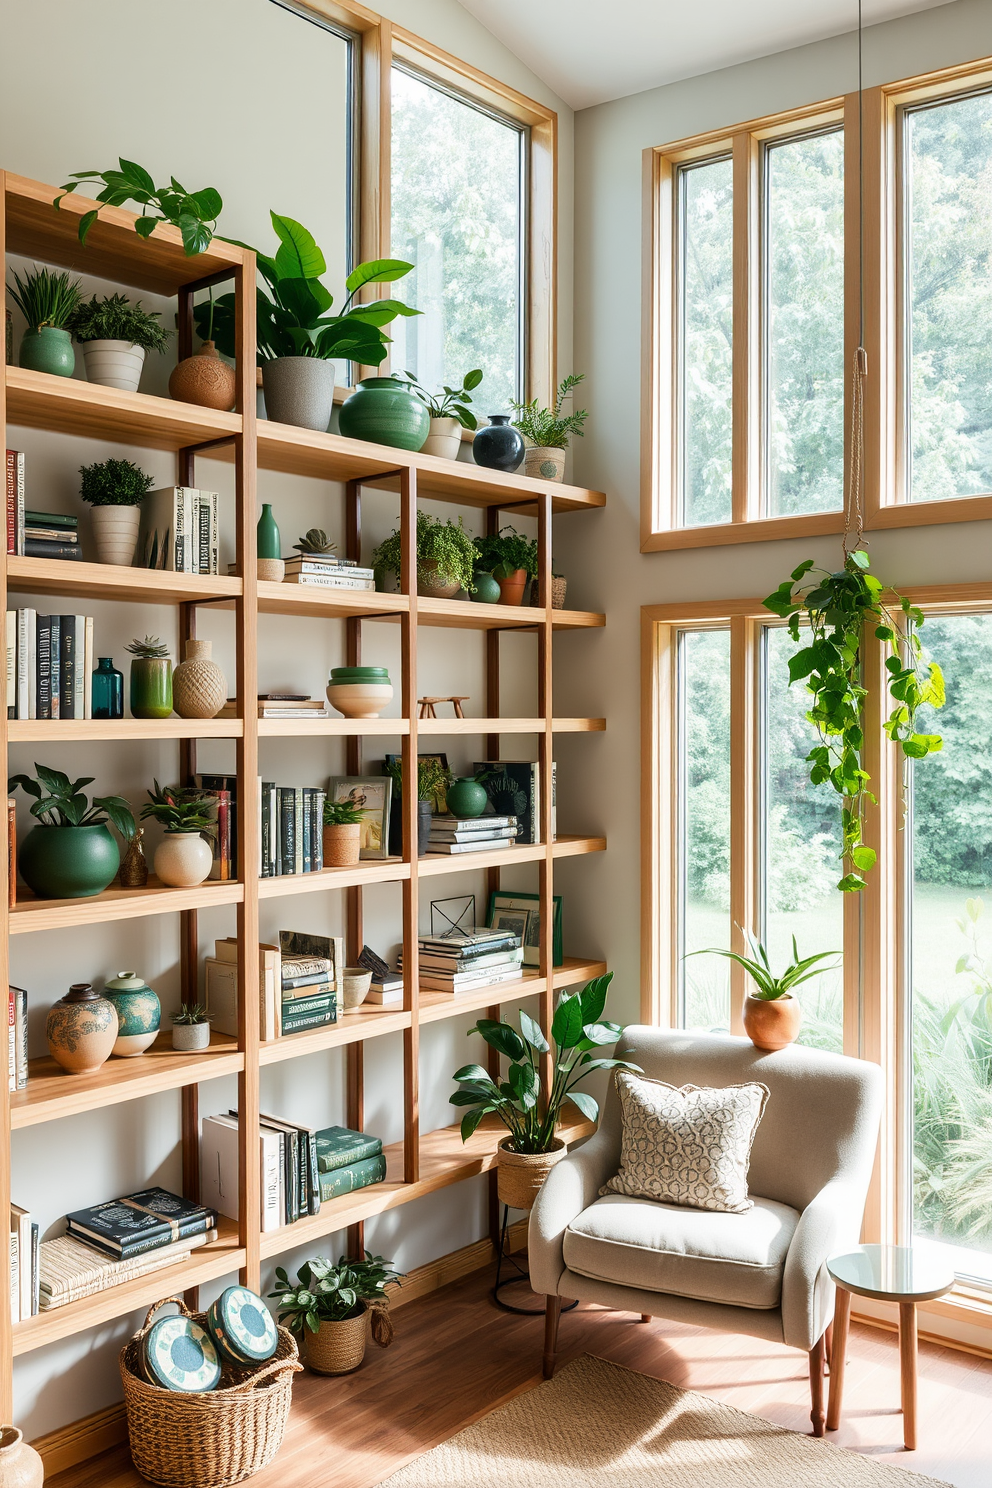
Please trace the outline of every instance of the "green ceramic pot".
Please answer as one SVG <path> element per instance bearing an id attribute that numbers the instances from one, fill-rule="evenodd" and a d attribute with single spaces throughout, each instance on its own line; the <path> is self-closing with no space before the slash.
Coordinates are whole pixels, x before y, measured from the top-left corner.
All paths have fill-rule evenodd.
<path id="1" fill-rule="evenodd" d="M 494 604 L 499 602 L 501 593 L 499 584 L 491 573 L 483 571 L 477 571 L 474 576 L 475 588 L 471 595 L 471 599 L 476 602 Z"/>
<path id="2" fill-rule="evenodd" d="M 447 788 L 446 795 L 447 809 L 453 816 L 463 818 L 473 818 L 481 816 L 485 810 L 488 800 L 486 789 L 471 777 L 457 779 Z"/>
<path id="3" fill-rule="evenodd" d="M 262 507 L 261 514 L 257 524 L 257 557 L 265 559 L 281 559 L 281 539 L 279 529 L 272 514 L 272 505 L 265 503 Z"/>
<path id="4" fill-rule="evenodd" d="M 75 358 L 71 335 L 67 330 L 47 326 L 37 330 L 26 330 L 23 336 L 19 356 L 19 363 L 22 368 L 68 377 L 74 374 Z"/>
<path id="5" fill-rule="evenodd" d="M 154 1043 L 161 1026 L 161 1006 L 157 993 L 134 972 L 119 972 L 116 977 L 106 983 L 105 996 L 116 1008 L 118 1019 L 118 1035 L 111 1052 L 117 1057 L 130 1057 L 141 1054 Z"/>
<path id="6" fill-rule="evenodd" d="M 19 867 L 25 881 L 38 897 L 49 899 L 88 897 L 101 893 L 112 881 L 120 866 L 119 848 L 105 823 L 80 827 L 59 827 L 38 825 L 25 837 L 19 852 Z"/>
<path id="7" fill-rule="evenodd" d="M 339 417 L 340 432 L 345 437 L 374 442 L 415 452 L 421 449 L 429 433 L 430 420 L 426 405 L 400 384 L 388 377 L 373 377 L 361 380 L 355 392 L 350 395 L 341 406 Z"/>
<path id="8" fill-rule="evenodd" d="M 170 717 L 173 710 L 172 661 L 167 657 L 136 657 L 131 661 L 130 676 L 130 708 L 133 717 L 147 719 L 164 719 Z"/>

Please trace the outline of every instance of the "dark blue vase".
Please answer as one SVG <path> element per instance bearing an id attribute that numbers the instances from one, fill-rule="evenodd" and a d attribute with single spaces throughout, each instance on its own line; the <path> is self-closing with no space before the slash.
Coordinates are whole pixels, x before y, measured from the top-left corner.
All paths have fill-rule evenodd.
<path id="1" fill-rule="evenodd" d="M 481 429 L 476 433 L 473 443 L 473 454 L 476 465 L 504 472 L 516 471 L 523 459 L 525 450 L 523 435 L 509 423 L 510 415 L 490 415 L 490 425 Z"/>

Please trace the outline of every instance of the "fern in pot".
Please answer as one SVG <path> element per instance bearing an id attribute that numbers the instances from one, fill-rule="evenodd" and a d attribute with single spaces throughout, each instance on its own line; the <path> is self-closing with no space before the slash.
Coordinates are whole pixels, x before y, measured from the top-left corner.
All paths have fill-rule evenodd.
<path id="1" fill-rule="evenodd" d="M 279 1321 L 298 1337 L 307 1366 L 317 1374 L 338 1375 L 353 1372 L 363 1363 L 368 1335 L 382 1348 L 392 1341 L 392 1325 L 388 1315 L 388 1287 L 401 1284 L 401 1274 L 380 1256 L 365 1252 L 363 1260 L 349 1260 L 343 1255 L 335 1266 L 330 1260 L 316 1258 L 304 1263 L 298 1272 L 295 1287 L 282 1267 L 276 1269 L 277 1290 L 268 1295 L 277 1302 Z"/>
<path id="2" fill-rule="evenodd" d="M 137 392 L 147 350 L 163 353 L 168 343 L 169 333 L 159 323 L 160 312 L 148 312 L 141 309 L 140 301 L 132 305 L 125 295 L 119 293 L 99 300 L 95 294 L 89 301 L 79 304 L 67 325 L 82 347 L 87 379 L 92 383 L 129 392 Z"/>
<path id="3" fill-rule="evenodd" d="M 536 398 L 528 402 L 511 404 L 517 415 L 513 423 L 529 443 L 524 456 L 524 474 L 530 477 L 559 482 L 564 479 L 565 455 L 571 436 L 583 436 L 583 424 L 588 415 L 586 410 L 575 410 L 570 414 L 563 414 L 563 405 L 571 396 L 576 386 L 584 380 L 584 374 L 570 374 L 560 383 L 553 408 L 542 407 Z"/>

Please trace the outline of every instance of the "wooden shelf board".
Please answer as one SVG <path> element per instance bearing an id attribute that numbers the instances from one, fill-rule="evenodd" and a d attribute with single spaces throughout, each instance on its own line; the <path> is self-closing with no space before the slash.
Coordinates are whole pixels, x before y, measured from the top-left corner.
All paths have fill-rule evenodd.
<path id="1" fill-rule="evenodd" d="M 524 998 L 545 991 L 546 980 L 535 972 L 525 971 L 520 981 L 504 983 L 467 994 L 454 994 L 422 990 L 419 999 L 419 1020 L 422 1024 L 438 1021 Z M 587 981 L 604 974 L 607 968 L 605 962 L 591 962 L 576 958 L 566 958 L 564 964 L 554 970 L 553 983 L 556 989 Z"/>
<path id="2" fill-rule="evenodd" d="M 240 882 L 208 883 L 190 889 L 170 888 L 162 885 L 151 875 L 144 889 L 124 889 L 114 886 L 93 897 L 57 900 L 34 899 L 23 886 L 18 886 L 18 903 L 10 910 L 9 934 L 17 934 L 57 930 L 72 927 L 196 909 L 205 909 L 242 902 L 243 886 Z"/>
<path id="3" fill-rule="evenodd" d="M 13 1353 L 15 1357 L 100 1325 L 141 1308 L 147 1307 L 157 1300 L 238 1271 L 245 1261 L 245 1251 L 238 1246 L 236 1223 L 220 1216 L 217 1241 L 193 1250 L 187 1262 L 168 1266 L 149 1274 L 13 1325 Z"/>
<path id="4" fill-rule="evenodd" d="M 321 872 L 263 878 L 259 880 L 259 899 L 297 895 L 301 893 L 333 890 L 375 883 L 401 881 L 410 877 L 410 866 L 397 857 L 381 860 L 368 860 L 352 867 L 323 869 Z"/>
<path id="5" fill-rule="evenodd" d="M 534 629 L 546 620 L 548 611 L 542 607 L 490 604 L 468 601 L 419 598 L 417 606 L 418 624 L 433 627 L 490 630 L 517 629 Z M 592 612 L 561 610 L 551 611 L 553 630 L 592 628 L 605 625 L 605 616 Z"/>
<path id="6" fill-rule="evenodd" d="M 217 600 L 232 600 L 242 592 L 241 579 L 221 576 L 189 575 L 94 563 L 32 558 L 10 554 L 7 558 L 7 590 L 22 593 L 44 593 L 137 603 L 174 604 L 189 601 L 205 603 Z"/>
<path id="7" fill-rule="evenodd" d="M 418 877 L 423 878 L 484 868 L 511 866 L 518 863 L 538 861 L 546 855 L 544 843 L 514 845 L 509 848 L 481 850 L 463 854 L 428 854 L 418 860 Z M 606 851 L 606 839 L 601 837 L 584 837 L 559 834 L 553 846 L 553 856 L 557 858 Z"/>
<path id="8" fill-rule="evenodd" d="M 340 716 L 326 717 L 317 716 L 299 719 L 258 719 L 258 737 L 292 737 L 318 735 L 342 737 L 363 736 L 402 736 L 409 733 L 409 720 L 396 718 L 348 719 Z"/>
<path id="9" fill-rule="evenodd" d="M 210 1049 L 196 1053 L 180 1053 L 172 1049 L 171 1033 L 162 1033 L 148 1052 L 129 1058 L 111 1058 L 102 1068 L 90 1074 L 69 1075 L 49 1057 L 30 1060 L 28 1087 L 10 1095 L 11 1127 L 16 1129 L 71 1116 L 87 1111 L 240 1071 L 244 1064 L 235 1039 L 212 1033 Z"/>
<path id="10" fill-rule="evenodd" d="M 356 616 L 365 619 L 394 620 L 410 609 L 407 595 L 360 590 L 335 590 L 313 585 L 261 581 L 258 585 L 258 605 L 260 613 L 290 615 L 332 619 Z"/>
<path id="11" fill-rule="evenodd" d="M 146 394 L 125 392 L 75 379 L 8 366 L 6 370 L 8 426 L 25 426 L 94 439 L 106 439 L 140 446 L 174 451 L 240 433 L 241 414 L 225 413 Z"/>
<path id="12" fill-rule="evenodd" d="M 294 615 L 328 619 L 347 618 L 351 616 L 372 620 L 395 621 L 410 608 L 405 594 L 362 591 L 339 591 L 298 584 L 261 582 L 258 587 L 260 613 Z M 533 629 L 546 620 L 545 608 L 477 603 L 473 601 L 439 600 L 420 597 L 417 605 L 418 623 L 430 627 L 486 630 Z M 598 628 L 605 625 L 605 616 L 596 612 L 552 610 L 552 623 L 555 630 Z"/>
<path id="13" fill-rule="evenodd" d="M 471 717 L 462 719 L 443 717 L 418 719 L 418 732 L 423 735 L 536 734 L 544 732 L 544 720 L 536 718 L 485 718 Z M 604 718 L 554 718 L 553 729 L 555 733 L 600 732 L 605 730 L 606 724 Z"/>
<path id="14" fill-rule="evenodd" d="M 8 720 L 8 739 L 11 744 L 33 742 L 52 744 L 68 741 L 152 741 L 213 738 L 240 738 L 244 732 L 241 719 L 185 719 L 145 720 L 133 719 L 113 720 Z"/>
<path id="15" fill-rule="evenodd" d="M 273 1064 L 399 1031 L 411 1026 L 412 1016 L 409 1012 L 395 1008 L 384 1008 L 379 1011 L 363 1009 L 359 1012 L 340 1015 L 337 1024 L 310 1032 L 291 1035 L 260 1045 L 260 1063 L 264 1065 Z"/>
<path id="16" fill-rule="evenodd" d="M 322 1204 L 320 1213 L 261 1235 L 261 1257 L 271 1257 L 310 1243 L 353 1224 L 488 1171 L 495 1167 L 497 1142 L 505 1135 L 505 1129 L 491 1118 L 486 1118 L 473 1137 L 463 1145 L 458 1126 L 446 1127 L 422 1137 L 420 1144 L 420 1180 L 410 1184 L 403 1183 L 403 1143 L 392 1144 L 384 1148 L 387 1161 L 387 1178 L 383 1182 Z M 581 1119 L 563 1122 L 558 1131 L 569 1144 L 590 1135 L 594 1129 L 594 1123 Z"/>

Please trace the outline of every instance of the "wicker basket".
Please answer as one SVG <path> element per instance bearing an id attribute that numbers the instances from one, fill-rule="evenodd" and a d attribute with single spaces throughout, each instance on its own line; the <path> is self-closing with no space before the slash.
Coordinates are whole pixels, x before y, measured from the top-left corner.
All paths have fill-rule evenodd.
<path id="1" fill-rule="evenodd" d="M 224 1488 L 250 1477 L 273 1459 L 281 1445 L 290 1406 L 293 1373 L 301 1370 L 296 1343 L 287 1329 L 278 1327 L 279 1340 L 275 1357 L 261 1365 L 239 1366 L 225 1365 L 217 1391 L 183 1394 L 146 1383 L 139 1362 L 140 1344 L 157 1310 L 168 1303 L 175 1303 L 183 1314 L 206 1326 L 206 1314 L 190 1312 L 181 1298 L 171 1297 L 150 1308 L 143 1326 L 119 1354 L 131 1453 L 136 1469 L 147 1479 L 166 1488 Z"/>
<path id="2" fill-rule="evenodd" d="M 357 1316 L 337 1321 L 323 1321 L 316 1335 L 307 1330 L 304 1338 L 303 1355 L 305 1364 L 312 1372 L 323 1375 L 340 1375 L 353 1372 L 359 1368 L 364 1360 L 367 1344 L 370 1339 L 380 1347 L 388 1347 L 394 1337 L 387 1299 L 362 1301 L 363 1311 Z"/>
<path id="3" fill-rule="evenodd" d="M 567 578 L 560 576 L 553 576 L 551 585 L 552 599 L 552 609 L 559 610 L 564 608 L 567 588 Z M 538 606 L 538 597 L 539 587 L 536 581 L 531 584 L 530 602 L 532 606 Z"/>
<path id="4" fill-rule="evenodd" d="M 505 1137 L 500 1143 L 497 1150 L 497 1185 L 499 1201 L 511 1208 L 521 1210 L 530 1210 L 549 1172 L 566 1154 L 566 1146 L 563 1140 L 555 1139 L 549 1151 L 538 1154 L 519 1154 L 509 1150 L 506 1144 L 510 1139 Z"/>

